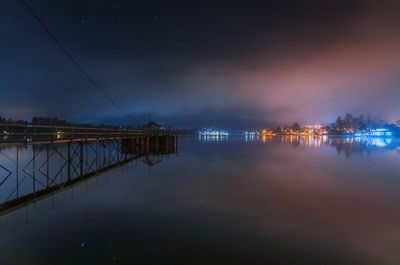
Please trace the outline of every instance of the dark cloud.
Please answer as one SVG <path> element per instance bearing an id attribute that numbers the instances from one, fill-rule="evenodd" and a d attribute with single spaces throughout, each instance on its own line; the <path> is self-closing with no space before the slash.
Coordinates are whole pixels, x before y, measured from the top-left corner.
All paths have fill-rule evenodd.
<path id="1" fill-rule="evenodd" d="M 344 112 L 379 114 L 392 120 L 400 118 L 400 109 L 394 100 L 400 97 L 396 70 L 399 66 L 400 24 L 396 11 L 400 5 L 393 1 L 151 1 L 70 1 L 27 0 L 50 29 L 108 94 L 128 112 L 135 113 L 152 112 L 172 124 L 214 125 L 219 123 L 227 127 L 254 126 L 269 121 L 327 121 Z M 0 86 L 4 96 L 0 100 L 0 113 L 17 118 L 28 118 L 33 115 L 57 115 L 71 120 L 95 122 L 120 115 L 83 77 L 43 30 L 19 1 L 5 1 L 0 9 L 1 37 Z"/>

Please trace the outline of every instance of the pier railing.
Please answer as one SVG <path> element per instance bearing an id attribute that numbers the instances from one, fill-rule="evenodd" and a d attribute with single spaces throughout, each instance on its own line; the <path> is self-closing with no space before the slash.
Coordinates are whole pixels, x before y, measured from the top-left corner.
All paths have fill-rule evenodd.
<path id="1" fill-rule="evenodd" d="M 172 135 L 129 136 L 114 137 L 66 139 L 62 140 L 32 142 L 18 145 L 8 144 L 0 146 L 0 214 L 35 200 L 100 173 L 141 157 L 174 153 L 177 151 L 176 137 Z"/>

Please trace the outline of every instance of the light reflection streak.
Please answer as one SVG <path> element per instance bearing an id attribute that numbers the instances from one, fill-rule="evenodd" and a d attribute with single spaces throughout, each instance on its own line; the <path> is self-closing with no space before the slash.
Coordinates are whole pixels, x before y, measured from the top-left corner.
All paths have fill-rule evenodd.
<path id="1" fill-rule="evenodd" d="M 246 134 L 244 137 L 245 142 L 260 142 L 264 144 L 278 142 L 295 146 L 303 146 L 310 148 L 335 147 L 338 154 L 344 152 L 348 156 L 354 153 L 362 154 L 365 153 L 369 153 L 372 151 L 389 149 L 387 150 L 395 150 L 400 151 L 400 139 L 395 137 L 376 137 L 368 136 L 356 137 L 352 136 L 342 137 L 335 137 L 324 135 L 290 135 L 274 136 L 260 135 L 262 136 Z"/>
<path id="2" fill-rule="evenodd" d="M 228 135 L 200 135 L 200 133 L 198 138 L 200 142 L 218 142 L 227 141 L 228 139 Z"/>

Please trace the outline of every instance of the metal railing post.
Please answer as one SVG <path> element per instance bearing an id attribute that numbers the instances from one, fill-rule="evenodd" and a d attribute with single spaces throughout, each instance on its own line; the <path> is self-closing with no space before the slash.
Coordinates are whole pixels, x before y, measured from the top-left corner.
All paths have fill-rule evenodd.
<path id="1" fill-rule="evenodd" d="M 35 145 L 32 145 L 33 158 L 32 161 L 32 170 L 33 186 L 33 193 L 35 198 L 36 192 L 36 179 L 35 175 L 36 165 L 35 161 L 36 163 L 36 150 Z"/>
<path id="2" fill-rule="evenodd" d="M 67 167 L 68 172 L 67 175 L 69 181 L 71 178 L 71 144 L 69 141 L 67 144 L 67 157 L 68 169 Z"/>
<path id="3" fill-rule="evenodd" d="M 80 176 L 83 176 L 83 143 L 81 140 L 79 144 L 80 146 Z"/>
<path id="4" fill-rule="evenodd" d="M 16 150 L 16 198 L 20 197 L 19 196 L 19 149 L 17 145 Z"/>
<path id="5" fill-rule="evenodd" d="M 49 158 L 49 146 L 47 143 L 46 148 L 46 160 L 47 158 L 46 163 L 46 184 L 48 188 L 49 186 L 49 161 L 50 163 Z"/>

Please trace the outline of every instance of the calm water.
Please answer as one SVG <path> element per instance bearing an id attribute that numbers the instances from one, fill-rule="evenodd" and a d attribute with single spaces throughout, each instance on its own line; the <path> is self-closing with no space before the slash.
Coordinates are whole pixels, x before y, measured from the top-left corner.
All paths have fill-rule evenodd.
<path id="1" fill-rule="evenodd" d="M 179 153 L 165 158 L 151 168 L 138 160 L 28 206 L 0 217 L 0 264 L 42 265 L 73 264 L 400 264 L 400 151 L 398 139 L 261 139 L 247 139 L 240 137 L 225 139 L 181 137 L 179 141 Z"/>

